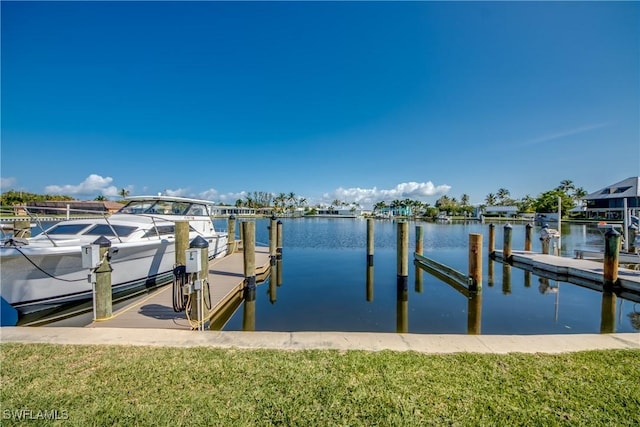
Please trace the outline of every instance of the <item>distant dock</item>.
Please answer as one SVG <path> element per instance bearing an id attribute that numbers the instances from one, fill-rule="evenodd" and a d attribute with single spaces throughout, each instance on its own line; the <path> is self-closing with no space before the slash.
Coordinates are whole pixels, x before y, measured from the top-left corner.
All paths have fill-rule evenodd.
<path id="1" fill-rule="evenodd" d="M 91 328 L 143 328 L 166 329 L 179 329 L 188 330 L 192 327 L 184 311 L 174 312 L 172 301 L 173 295 L 173 286 L 169 284 L 145 298 L 137 301 L 115 312 L 112 317 L 106 320 L 95 321 L 86 327 Z M 244 288 L 243 261 L 243 251 L 237 251 L 225 257 L 212 260 L 209 264 L 209 276 L 211 305 L 207 308 L 213 323 L 215 322 L 221 312 L 225 311 L 228 305 L 235 300 L 241 300 L 242 292 Z M 255 253 L 256 277 L 259 282 L 266 279 L 270 272 L 269 247 L 255 247 Z"/>
<path id="2" fill-rule="evenodd" d="M 576 284 L 598 290 L 603 290 L 604 271 L 603 263 L 590 260 L 569 258 L 543 254 L 527 251 L 511 251 L 511 264 L 516 267 L 531 271 L 535 274 L 544 277 Z M 618 273 L 618 284 L 621 289 L 640 294 L 640 271 L 623 268 L 619 268 Z M 493 258 L 498 261 L 505 262 L 502 250 L 496 250 L 493 254 Z"/>

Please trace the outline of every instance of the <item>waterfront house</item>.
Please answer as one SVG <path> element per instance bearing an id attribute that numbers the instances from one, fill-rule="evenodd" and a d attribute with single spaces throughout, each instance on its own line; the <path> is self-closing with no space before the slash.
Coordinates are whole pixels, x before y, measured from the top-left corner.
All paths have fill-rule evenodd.
<path id="1" fill-rule="evenodd" d="M 625 205 L 630 210 L 632 215 L 638 216 L 640 212 L 640 177 L 631 177 L 589 194 L 582 199 L 586 202 L 586 214 L 588 218 L 619 220 L 623 219 L 623 213 Z"/>

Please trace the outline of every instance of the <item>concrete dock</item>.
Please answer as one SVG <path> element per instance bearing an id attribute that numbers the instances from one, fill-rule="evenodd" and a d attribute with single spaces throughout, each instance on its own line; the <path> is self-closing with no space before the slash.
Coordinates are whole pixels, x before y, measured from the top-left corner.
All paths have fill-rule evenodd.
<path id="1" fill-rule="evenodd" d="M 174 312 L 172 298 L 172 285 L 170 284 L 142 299 L 115 312 L 111 318 L 91 323 L 87 328 L 132 328 L 179 329 L 190 330 L 191 326 L 184 312 Z M 225 257 L 212 260 L 209 265 L 209 277 L 211 301 L 210 311 L 216 313 L 242 291 L 244 285 L 243 266 L 243 252 L 236 252 Z M 269 272 L 269 247 L 256 247 L 255 251 L 256 263 L 256 276 L 264 278 Z"/>
<path id="2" fill-rule="evenodd" d="M 512 264 L 516 267 L 526 269 L 544 277 L 546 273 L 554 274 L 552 278 L 596 289 L 602 290 L 604 267 L 602 262 L 582 259 L 569 258 L 526 251 L 512 251 Z M 640 271 L 623 268 L 619 268 L 618 273 L 619 284 L 621 288 L 635 293 L 640 293 Z M 499 261 L 504 262 L 503 251 L 497 250 L 494 253 L 494 258 Z"/>

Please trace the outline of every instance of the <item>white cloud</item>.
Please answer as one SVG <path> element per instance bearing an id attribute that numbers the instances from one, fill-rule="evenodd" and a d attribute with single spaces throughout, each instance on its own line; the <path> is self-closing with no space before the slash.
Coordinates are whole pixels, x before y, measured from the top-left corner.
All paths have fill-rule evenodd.
<path id="1" fill-rule="evenodd" d="M 8 190 L 14 187 L 16 183 L 17 182 L 15 178 L 11 177 L 0 177 L 0 187 L 3 191 Z"/>
<path id="2" fill-rule="evenodd" d="M 173 190 L 169 189 L 165 189 L 163 192 L 164 195 L 176 197 L 188 197 L 190 196 L 189 191 L 188 189 L 178 188 L 180 189 Z"/>
<path id="3" fill-rule="evenodd" d="M 90 174 L 84 181 L 77 185 L 50 185 L 45 187 L 45 193 L 56 194 L 71 195 L 81 197 L 94 197 L 97 195 L 113 198 L 120 196 L 120 189 L 112 184 L 113 178 L 109 177 L 105 177 L 95 174 Z M 123 188 L 130 193 L 133 193 L 134 186 L 130 185 Z"/>
<path id="4" fill-rule="evenodd" d="M 114 197 L 118 195 L 118 187 L 111 185 L 113 179 L 110 177 L 105 177 L 95 174 L 90 174 L 84 181 L 77 185 L 65 185 L 61 186 L 57 185 L 50 185 L 45 187 L 45 193 L 54 194 L 58 194 L 78 196 L 86 196 L 90 197 L 99 194 L 108 197 Z M 126 190 L 130 191 L 134 187 L 129 186 Z"/>
<path id="5" fill-rule="evenodd" d="M 452 188 L 448 185 L 443 185 L 435 186 L 431 181 L 423 183 L 413 182 L 401 183 L 392 189 L 378 189 L 374 187 L 370 189 L 358 188 L 339 188 L 330 193 L 323 194 L 323 201 L 329 203 L 336 199 L 341 201 L 352 202 L 356 202 L 363 206 L 368 207 L 379 201 L 389 201 L 406 198 L 415 199 L 422 199 L 432 196 L 444 195 Z"/>

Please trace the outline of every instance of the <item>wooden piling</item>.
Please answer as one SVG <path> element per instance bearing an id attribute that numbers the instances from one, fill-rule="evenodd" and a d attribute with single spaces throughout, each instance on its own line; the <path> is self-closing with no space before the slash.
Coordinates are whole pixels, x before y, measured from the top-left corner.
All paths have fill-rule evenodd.
<path id="1" fill-rule="evenodd" d="M 19 220 L 13 220 L 13 236 L 17 238 L 31 238 L 31 227 L 30 220 L 26 219 Z"/>
<path id="2" fill-rule="evenodd" d="M 188 221 L 175 221 L 175 264 L 184 266 L 186 263 L 186 257 L 185 253 L 189 245 L 189 225 Z"/>
<path id="3" fill-rule="evenodd" d="M 548 239 L 541 239 L 541 250 L 542 254 L 549 254 L 550 242 L 550 240 Z"/>
<path id="4" fill-rule="evenodd" d="M 605 240 L 604 263 L 603 270 L 604 268 L 603 277 L 604 285 L 610 287 L 616 284 L 618 280 L 619 254 L 620 244 L 620 234 L 611 227 L 605 234 Z"/>
<path id="5" fill-rule="evenodd" d="M 276 253 L 277 259 L 282 259 L 283 245 L 283 226 L 282 221 L 278 220 L 276 226 L 277 224 L 277 234 L 276 249 Z"/>
<path id="6" fill-rule="evenodd" d="M 489 224 L 489 230 L 488 247 L 489 257 L 493 256 L 495 252 L 495 225 L 493 224 Z"/>
<path id="7" fill-rule="evenodd" d="M 101 236 L 93 243 L 99 245 L 99 254 L 101 262 L 95 271 L 94 312 L 94 320 L 99 321 L 108 319 L 112 317 L 112 294 L 111 271 L 112 271 L 108 254 L 111 243 L 106 237 Z"/>
<path id="8" fill-rule="evenodd" d="M 366 252 L 367 262 L 367 266 L 373 266 L 374 248 L 374 220 L 371 218 L 367 218 L 367 243 Z"/>
<path id="9" fill-rule="evenodd" d="M 533 226 L 529 223 L 528 223 L 525 228 L 525 243 L 524 250 L 527 251 L 531 251 L 532 249 L 532 236 Z"/>
<path id="10" fill-rule="evenodd" d="M 416 234 L 415 253 L 421 255 L 423 255 L 423 227 L 421 226 L 416 226 L 415 229 Z"/>
<path id="11" fill-rule="evenodd" d="M 504 226 L 503 247 L 503 257 L 506 262 L 511 262 L 512 252 L 512 245 L 511 247 L 512 239 L 512 226 L 508 223 Z"/>
<path id="12" fill-rule="evenodd" d="M 276 262 L 276 255 L 277 233 L 277 221 L 275 216 L 270 217 L 269 234 L 269 251 L 270 263 L 271 267 L 275 266 Z"/>
<path id="13" fill-rule="evenodd" d="M 251 221 L 246 221 L 242 223 L 243 252 L 245 287 L 245 299 L 255 299 L 256 279 L 255 256 L 255 222 Z"/>
<path id="14" fill-rule="evenodd" d="M 236 249 L 236 219 L 234 215 L 230 215 L 228 219 L 228 227 L 227 225 L 228 232 L 228 242 L 227 255 L 234 253 Z"/>
<path id="15" fill-rule="evenodd" d="M 470 285 L 470 291 L 476 292 L 481 290 L 482 286 L 482 234 L 469 233 L 468 263 L 469 275 L 472 281 Z"/>

